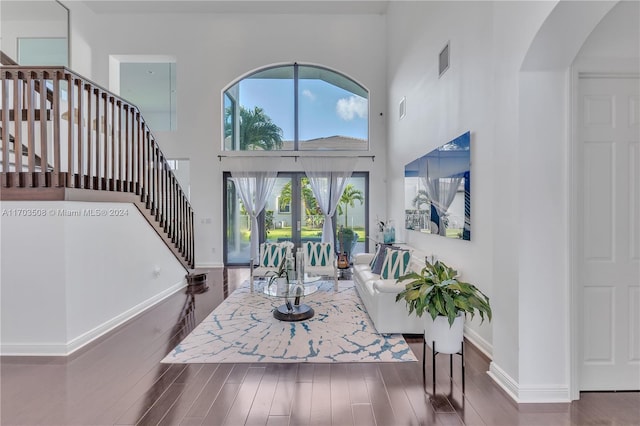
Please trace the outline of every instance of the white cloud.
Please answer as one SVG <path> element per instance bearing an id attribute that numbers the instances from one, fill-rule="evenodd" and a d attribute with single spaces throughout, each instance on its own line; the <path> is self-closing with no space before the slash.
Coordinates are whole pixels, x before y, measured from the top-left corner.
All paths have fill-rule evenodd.
<path id="1" fill-rule="evenodd" d="M 340 118 L 346 121 L 353 120 L 356 116 L 360 118 L 366 118 L 368 110 L 368 104 L 367 100 L 361 97 L 355 95 L 348 98 L 339 99 L 336 105 L 336 111 Z"/>
<path id="2" fill-rule="evenodd" d="M 312 101 L 315 101 L 316 97 L 316 95 L 309 90 L 308 89 L 304 89 L 302 93 L 305 97 Z"/>

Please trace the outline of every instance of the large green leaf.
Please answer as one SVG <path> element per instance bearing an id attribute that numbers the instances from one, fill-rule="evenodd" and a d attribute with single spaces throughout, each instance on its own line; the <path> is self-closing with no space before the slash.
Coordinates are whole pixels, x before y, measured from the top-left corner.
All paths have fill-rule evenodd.
<path id="1" fill-rule="evenodd" d="M 420 317 L 426 311 L 434 318 L 439 315 L 447 316 L 449 323 L 452 324 L 459 312 L 469 313 L 473 317 L 474 313 L 479 313 L 482 319 L 486 317 L 491 320 L 492 314 L 489 302 L 489 298 L 474 285 L 458 280 L 458 272 L 440 261 L 432 263 L 427 262 L 420 273 L 411 272 L 399 278 L 397 282 L 406 282 L 405 287 L 396 297 L 396 301 L 405 300 L 410 314 L 414 312 Z"/>
<path id="2" fill-rule="evenodd" d="M 398 278 L 397 281 L 400 282 L 411 279 L 417 280 L 421 280 L 423 277 L 423 276 L 415 272 L 411 272 L 409 273 L 404 275 Z"/>

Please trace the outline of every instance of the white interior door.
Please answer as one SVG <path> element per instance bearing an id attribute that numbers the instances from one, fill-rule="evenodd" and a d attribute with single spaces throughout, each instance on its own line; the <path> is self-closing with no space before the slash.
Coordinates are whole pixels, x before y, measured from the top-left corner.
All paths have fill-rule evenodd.
<path id="1" fill-rule="evenodd" d="M 579 78 L 577 167 L 578 185 L 578 206 L 577 277 L 579 281 L 581 307 L 580 370 L 580 390 L 640 390 L 640 126 L 640 86 L 638 78 L 612 78 Z"/>

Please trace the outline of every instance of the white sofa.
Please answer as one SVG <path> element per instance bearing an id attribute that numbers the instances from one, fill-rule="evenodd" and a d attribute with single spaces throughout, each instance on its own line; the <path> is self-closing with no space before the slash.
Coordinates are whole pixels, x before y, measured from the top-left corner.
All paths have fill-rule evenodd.
<path id="1" fill-rule="evenodd" d="M 424 319 L 417 317 L 413 312 L 410 316 L 405 301 L 396 302 L 396 296 L 404 287 L 403 283 L 398 284 L 395 279 L 381 279 L 380 275 L 371 272 L 370 264 L 376 253 L 361 253 L 354 256 L 353 273 L 353 279 L 359 295 L 378 333 L 385 334 L 401 333 L 406 334 L 424 334 Z M 416 271 L 416 266 L 413 258 L 409 267 Z"/>

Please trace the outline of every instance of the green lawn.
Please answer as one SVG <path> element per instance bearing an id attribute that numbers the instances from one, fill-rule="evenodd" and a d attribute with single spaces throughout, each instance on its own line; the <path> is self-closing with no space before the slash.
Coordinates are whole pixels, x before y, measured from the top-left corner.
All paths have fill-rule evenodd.
<path id="1" fill-rule="evenodd" d="M 278 238 L 291 238 L 291 227 L 286 227 L 284 228 L 273 229 L 268 232 L 268 239 L 276 242 Z M 311 237 L 317 237 L 322 235 L 322 229 L 311 229 L 303 228 L 301 232 L 302 238 Z M 365 236 L 364 227 L 353 227 L 354 231 L 358 234 L 358 242 L 365 242 Z M 247 232 L 242 234 L 248 241 L 249 237 L 249 233 Z"/>
<path id="2" fill-rule="evenodd" d="M 461 229 L 453 229 L 447 228 L 446 231 L 446 236 L 450 238 L 461 238 L 460 235 L 461 235 L 463 230 Z"/>

